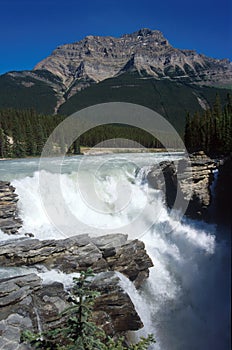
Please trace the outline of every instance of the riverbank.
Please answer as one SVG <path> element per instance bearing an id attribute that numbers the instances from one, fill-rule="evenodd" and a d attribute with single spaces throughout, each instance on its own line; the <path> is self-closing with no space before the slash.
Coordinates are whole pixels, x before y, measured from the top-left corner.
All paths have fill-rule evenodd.
<path id="1" fill-rule="evenodd" d="M 123 148 L 103 147 L 89 147 L 81 146 L 80 149 L 80 154 L 77 155 L 99 155 L 110 154 L 131 153 L 163 153 L 167 152 L 171 153 L 180 152 L 184 152 L 184 150 L 182 149 L 168 149 L 168 151 L 164 148 L 147 148 L 143 147 L 139 148 Z M 0 158 L 0 161 L 10 160 L 15 159 L 13 160 L 24 159 L 30 159 L 37 158 L 35 159 L 42 157 L 39 155 L 37 156 L 28 156 L 21 158 L 20 157 L 14 158 Z M 74 154 L 66 154 L 66 156 L 74 156 Z M 53 157 L 55 156 L 60 157 L 58 156 L 62 156 L 58 154 L 54 154 Z"/>
<path id="2" fill-rule="evenodd" d="M 96 147 L 91 148 L 87 147 L 81 147 L 81 153 L 84 155 L 101 155 L 105 154 L 132 153 L 163 153 L 167 152 L 167 149 L 163 148 L 147 148 L 143 147 L 139 148 L 112 148 L 114 147 L 109 148 L 105 147 L 100 148 Z M 169 149 L 168 152 L 184 152 L 184 150 L 182 149 Z"/>

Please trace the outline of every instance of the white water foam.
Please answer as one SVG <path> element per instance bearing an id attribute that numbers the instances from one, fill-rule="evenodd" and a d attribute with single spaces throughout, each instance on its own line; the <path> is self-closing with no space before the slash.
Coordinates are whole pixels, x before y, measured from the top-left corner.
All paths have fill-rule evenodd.
<path id="1" fill-rule="evenodd" d="M 81 233 L 86 230 L 85 225 L 88 225 L 91 232 L 95 235 L 102 234 L 102 230 L 108 230 L 108 232 L 122 232 L 123 228 L 142 214 L 144 209 L 148 203 L 148 194 L 151 198 L 151 204 L 155 199 L 154 194 L 156 190 L 148 189 L 147 185 L 140 186 L 128 180 L 126 176 L 120 178 L 113 176 L 107 176 L 96 181 L 97 193 L 100 199 L 97 204 L 93 201 L 89 204 L 86 199 L 79 190 L 77 185 L 78 173 L 64 174 L 61 175 L 46 173 L 46 187 L 45 192 L 47 197 L 45 198 L 46 206 L 46 211 L 40 195 L 39 178 L 39 172 L 36 172 L 33 176 L 18 180 L 15 180 L 11 183 L 16 187 L 16 191 L 20 199 L 18 205 L 24 224 L 21 233 L 32 232 L 39 239 L 55 238 L 56 239 L 63 238 L 62 229 L 64 230 L 66 236 L 71 236 Z M 62 199 L 56 197 L 56 187 L 54 187 L 54 180 L 55 176 L 61 182 L 62 194 Z M 47 215 L 47 211 L 52 209 L 54 215 L 59 223 L 59 227 L 54 226 Z M 119 180 L 121 181 L 120 186 L 122 190 L 120 197 L 117 193 Z M 130 195 L 128 199 L 126 195 L 126 204 L 121 202 L 125 193 Z M 71 212 L 74 219 L 67 220 Z M 127 186 L 124 189 L 124 185 L 127 180 Z M 88 182 L 86 186 L 86 192 L 88 189 Z M 87 173 L 85 178 L 89 179 Z M 155 211 L 151 206 L 153 213 Z M 134 228 L 131 228 L 133 234 Z M 126 230 L 126 233 L 131 233 Z"/>
<path id="2" fill-rule="evenodd" d="M 141 228 L 146 227 L 150 228 L 139 238 L 144 240 L 147 250 L 154 263 L 154 267 L 150 269 L 150 276 L 139 294 L 132 285 L 122 277 L 121 280 L 134 303 L 145 325 L 145 333 L 154 333 L 157 342 L 153 348 L 157 350 L 208 350 L 229 349 L 228 326 L 229 322 L 228 309 L 228 275 L 228 259 L 229 253 L 226 245 L 215 241 L 215 227 L 189 221 L 179 222 L 171 218 L 163 202 L 159 191 L 149 189 L 146 184 L 143 173 L 139 178 L 134 177 L 133 173 L 122 175 L 123 181 L 127 183 L 131 196 L 126 210 L 120 210 L 113 206 L 118 195 L 117 190 L 117 184 L 120 178 L 118 172 L 109 170 L 108 175 L 100 179 L 96 185 L 101 198 L 102 212 L 97 212 L 91 209 L 77 190 L 76 181 L 77 176 L 75 172 L 61 175 L 62 189 L 66 207 L 81 219 L 93 225 L 94 232 L 103 227 L 111 232 L 113 227 L 119 231 L 136 217 L 142 213 Z M 24 225 L 22 232 L 33 232 L 39 239 L 58 238 L 63 238 L 59 231 L 51 224 L 43 208 L 39 194 L 39 172 L 33 174 L 34 176 L 12 181 L 20 198 L 19 206 Z M 59 175 L 47 173 L 47 192 L 52 194 L 54 177 Z M 69 230 L 71 235 L 83 233 L 82 228 L 73 226 L 67 221 L 63 225 L 70 225 Z M 58 214 L 64 211 L 63 203 L 56 202 L 53 193 L 53 202 L 48 205 L 53 205 Z M 48 272 L 43 278 L 63 280 L 62 275 L 54 276 L 54 272 Z M 104 213 L 105 208 L 110 211 Z"/>
<path id="3" fill-rule="evenodd" d="M 7 241 L 11 241 L 16 239 L 26 237 L 22 234 L 19 234 L 11 235 L 4 233 L 0 228 L 0 242 Z"/>

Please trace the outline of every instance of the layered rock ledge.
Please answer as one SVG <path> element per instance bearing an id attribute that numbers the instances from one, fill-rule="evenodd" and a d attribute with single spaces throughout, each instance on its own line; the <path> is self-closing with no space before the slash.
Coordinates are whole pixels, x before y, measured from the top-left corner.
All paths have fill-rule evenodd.
<path id="1" fill-rule="evenodd" d="M 65 323 L 65 319 L 59 315 L 68 305 L 68 290 L 64 289 L 63 284 L 58 282 L 48 283 L 30 270 L 41 272 L 41 268 L 53 269 L 67 273 L 79 272 L 91 267 L 96 274 L 92 282 L 92 288 L 101 292 L 96 300 L 93 315 L 93 320 L 104 329 L 107 334 L 113 336 L 123 334 L 130 330 L 138 330 L 144 326 L 129 296 L 123 289 L 119 272 L 126 276 L 136 288 L 140 287 L 149 274 L 149 268 L 154 265 L 146 252 L 143 242 L 136 240 L 129 241 L 125 234 L 111 234 L 99 237 L 91 237 L 86 234 L 61 240 L 52 240 L 42 241 L 32 238 L 15 239 L 0 243 L 0 265 L 5 274 L 11 276 L 13 268 L 13 274 L 18 276 L 8 277 L 0 280 L 1 287 L 0 298 L 1 311 L 0 316 L 0 348 L 25 350 L 31 348 L 24 344 L 20 344 L 20 331 L 27 329 L 37 331 L 55 328 Z M 25 274 L 19 276 L 18 267 L 25 267 Z"/>
<path id="2" fill-rule="evenodd" d="M 0 229 L 5 233 L 9 234 L 13 234 L 17 233 L 19 228 L 22 226 L 22 222 L 18 215 L 18 211 L 17 206 L 18 197 L 16 193 L 15 192 L 15 188 L 8 182 L 4 181 L 0 181 Z"/>
<path id="3" fill-rule="evenodd" d="M 0 266 L 4 267 L 8 266 L 30 266 L 38 264 L 42 264 L 50 269 L 58 269 L 66 273 L 77 272 L 91 267 L 94 272 L 111 271 L 119 271 L 129 278 L 138 288 L 149 275 L 149 268 L 154 265 L 145 250 L 144 243 L 138 240 L 128 241 L 127 235 L 121 234 L 115 234 L 92 238 L 89 235 L 85 234 L 61 240 L 47 240 L 41 241 L 37 239 L 28 238 L 4 242 L 0 243 Z"/>
<path id="4" fill-rule="evenodd" d="M 38 332 L 64 326 L 66 321 L 64 317 L 59 314 L 70 305 L 68 302 L 69 294 L 64 288 L 62 284 L 56 282 L 49 284 L 43 284 L 41 278 L 34 274 L 19 276 L 0 280 L 1 285 L 0 302 L 1 311 L 0 316 L 0 349 L 14 349 L 23 350 L 32 348 L 28 345 L 20 343 L 20 336 L 22 331 L 26 329 Z M 94 279 L 92 283 L 93 288 L 100 291 L 101 295 L 96 300 L 92 317 L 95 322 L 105 330 L 106 334 L 113 336 L 123 334 L 128 330 L 137 330 L 144 327 L 128 295 L 122 288 L 120 284 L 120 279 L 115 272 L 103 272 Z"/>

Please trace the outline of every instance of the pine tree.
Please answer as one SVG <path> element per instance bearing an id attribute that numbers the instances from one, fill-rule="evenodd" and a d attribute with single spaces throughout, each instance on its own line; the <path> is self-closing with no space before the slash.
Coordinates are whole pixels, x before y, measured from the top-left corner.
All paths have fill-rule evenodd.
<path id="1" fill-rule="evenodd" d="M 35 134 L 36 136 L 36 155 L 41 155 L 42 151 L 46 141 L 45 133 L 44 132 L 41 121 L 40 121 L 37 126 Z"/>
<path id="2" fill-rule="evenodd" d="M 150 335 L 146 338 L 142 337 L 138 343 L 128 346 L 124 345 L 125 339 L 114 340 L 113 338 L 107 337 L 104 331 L 93 323 L 91 319 L 95 298 L 100 294 L 91 288 L 90 287 L 90 280 L 93 276 L 92 270 L 88 269 L 86 272 L 82 271 L 79 278 L 74 278 L 74 287 L 69 299 L 71 306 L 62 313 L 63 316 L 67 317 L 66 327 L 44 332 L 41 334 L 34 334 L 29 331 L 22 332 L 21 341 L 30 343 L 34 349 L 53 350 L 144 350 L 148 349 L 149 345 L 155 341 L 152 335 Z"/>
<path id="3" fill-rule="evenodd" d="M 36 154 L 36 143 L 33 131 L 30 120 L 27 121 L 26 132 L 26 140 L 25 138 L 26 146 L 26 155 L 31 156 L 35 156 Z"/>
<path id="4" fill-rule="evenodd" d="M 229 93 L 227 97 L 227 102 L 226 107 L 222 108 L 220 100 L 219 95 L 216 96 L 216 99 L 212 109 L 205 111 L 202 116 L 197 113 L 191 118 L 188 114 L 186 119 L 185 134 L 185 144 L 188 150 L 191 152 L 199 150 L 203 150 L 209 154 L 213 154 L 230 153 L 232 150 L 232 105 L 231 96 Z"/>
<path id="5" fill-rule="evenodd" d="M 6 141 L 4 132 L 2 128 L 1 127 L 0 125 L 0 157 L 3 158 L 6 156 L 6 143 L 5 143 Z"/>

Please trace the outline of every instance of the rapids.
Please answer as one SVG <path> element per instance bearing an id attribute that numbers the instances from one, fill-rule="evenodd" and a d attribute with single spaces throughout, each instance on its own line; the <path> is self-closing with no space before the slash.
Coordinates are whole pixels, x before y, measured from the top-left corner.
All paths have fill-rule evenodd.
<path id="1" fill-rule="evenodd" d="M 39 160 L 35 159 L 2 161 L 0 165 L 0 179 L 11 181 L 20 199 L 18 203 L 20 215 L 24 223 L 20 233 L 31 232 L 39 239 L 62 238 L 85 232 L 94 235 L 116 232 L 128 233 L 129 237 L 142 239 L 154 264 L 149 278 L 140 292 L 136 291 L 132 283 L 119 274 L 122 284 L 129 294 L 145 326 L 139 334 L 153 333 L 157 341 L 152 349 L 159 350 L 230 350 L 229 327 L 230 289 L 230 253 L 228 241 L 220 238 L 220 227 L 184 218 L 180 220 L 169 213 L 158 190 L 149 188 L 146 181 L 146 175 L 150 167 L 161 160 L 182 158 L 181 154 L 162 154 L 134 154 L 68 157 L 63 161 L 60 174 L 56 170 L 56 159 L 49 160 L 50 172 L 47 167 L 38 168 Z M 59 275 L 45 272 L 44 277 L 57 279 Z M 6 235 L 0 232 L 0 240 L 7 239 Z M 45 188 L 41 189 L 41 173 Z M 60 191 L 56 191 L 58 183 Z M 62 274 L 62 280 L 66 279 Z"/>

